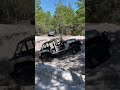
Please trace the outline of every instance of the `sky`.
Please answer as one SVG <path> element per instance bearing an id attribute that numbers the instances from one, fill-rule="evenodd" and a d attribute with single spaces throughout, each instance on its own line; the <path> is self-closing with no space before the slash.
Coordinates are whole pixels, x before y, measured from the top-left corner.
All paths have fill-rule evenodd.
<path id="1" fill-rule="evenodd" d="M 55 10 L 55 4 L 56 4 L 60 1 L 58 0 L 41 0 L 41 5 L 40 6 L 42 7 L 43 11 L 48 12 L 46 11 L 50 11 L 52 15 L 54 14 Z M 61 0 L 63 4 L 68 6 L 69 4 L 70 3 L 75 12 L 77 9 L 77 5 L 74 3 L 78 1 L 76 0 Z"/>

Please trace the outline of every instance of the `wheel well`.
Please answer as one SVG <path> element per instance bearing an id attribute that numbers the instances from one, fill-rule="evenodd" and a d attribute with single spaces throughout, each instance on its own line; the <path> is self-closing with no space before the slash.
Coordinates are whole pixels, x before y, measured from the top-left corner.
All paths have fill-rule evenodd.
<path id="1" fill-rule="evenodd" d="M 81 46 L 77 43 L 71 43 L 69 46 L 71 47 L 76 46 Z"/>
<path id="2" fill-rule="evenodd" d="M 51 53 L 49 52 L 45 52 L 40 55 L 42 55 L 46 54 L 51 55 Z"/>
<path id="3" fill-rule="evenodd" d="M 76 46 L 81 45 L 81 43 L 76 41 L 69 44 L 71 45 L 68 46 L 78 45 Z"/>

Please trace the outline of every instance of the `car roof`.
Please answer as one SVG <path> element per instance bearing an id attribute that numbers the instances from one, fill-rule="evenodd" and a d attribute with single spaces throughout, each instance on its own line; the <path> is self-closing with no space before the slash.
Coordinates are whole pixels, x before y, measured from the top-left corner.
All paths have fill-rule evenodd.
<path id="1" fill-rule="evenodd" d="M 26 42 L 30 40 L 35 40 L 35 36 L 33 35 L 32 35 L 28 37 L 19 42 L 18 44 Z"/>

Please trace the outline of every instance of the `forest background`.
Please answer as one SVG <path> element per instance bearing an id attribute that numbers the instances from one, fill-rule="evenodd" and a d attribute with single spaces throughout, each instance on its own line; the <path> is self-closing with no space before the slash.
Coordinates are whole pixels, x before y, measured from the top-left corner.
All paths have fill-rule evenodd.
<path id="1" fill-rule="evenodd" d="M 77 10 L 74 9 L 70 3 L 67 5 L 63 4 L 65 3 L 61 1 L 63 0 L 56 0 L 58 1 L 55 5 L 55 10 L 54 14 L 51 14 L 51 11 L 49 11 L 45 12 L 41 6 L 41 0 L 35 0 L 35 31 L 36 35 L 42 35 L 46 34 L 52 29 L 56 30 L 59 33 L 63 35 L 84 35 L 85 27 L 85 7 L 84 0 L 78 0 L 75 2 L 74 2 L 77 6 Z M 53 8 L 50 6 L 49 6 L 49 7 Z M 71 0 L 67 0 L 69 1 Z"/>

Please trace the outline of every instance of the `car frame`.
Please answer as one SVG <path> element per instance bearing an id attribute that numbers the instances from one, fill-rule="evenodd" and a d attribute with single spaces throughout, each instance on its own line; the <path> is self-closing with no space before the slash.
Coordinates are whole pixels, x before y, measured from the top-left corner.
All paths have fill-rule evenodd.
<path id="1" fill-rule="evenodd" d="M 35 50 L 34 52 L 35 48 L 34 42 L 35 38 L 34 35 L 29 37 L 28 37 L 18 43 L 13 57 L 9 60 L 10 66 L 10 70 L 11 68 L 10 72 L 11 76 L 15 79 L 16 83 L 21 84 L 23 84 L 23 79 L 25 82 L 28 81 L 27 83 L 33 84 L 34 83 L 33 80 L 34 82 L 34 77 L 33 72 L 34 74 L 35 60 Z M 30 74 L 29 76 L 27 75 Z"/>
<path id="2" fill-rule="evenodd" d="M 43 43 L 40 51 L 39 52 L 39 58 L 43 61 L 51 61 L 53 58 L 58 57 L 67 53 L 74 55 L 74 54 L 78 53 L 81 49 L 81 44 L 80 40 L 72 39 L 64 40 L 60 38 L 56 38 L 54 39 L 53 39 L 47 42 Z"/>

